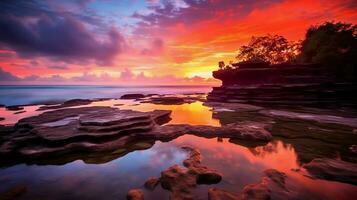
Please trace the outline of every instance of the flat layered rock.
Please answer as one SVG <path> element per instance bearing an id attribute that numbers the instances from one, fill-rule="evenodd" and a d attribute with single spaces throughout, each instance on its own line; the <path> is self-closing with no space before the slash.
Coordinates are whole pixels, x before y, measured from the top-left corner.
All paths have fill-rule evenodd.
<path id="1" fill-rule="evenodd" d="M 125 94 L 121 96 L 120 99 L 136 99 L 145 98 L 145 95 L 141 94 Z"/>
<path id="2" fill-rule="evenodd" d="M 43 110 L 58 109 L 72 107 L 76 106 L 87 105 L 93 102 L 93 100 L 85 99 L 74 99 L 66 101 L 61 104 L 57 105 L 50 105 L 42 106 L 37 110 Z"/>
<path id="3" fill-rule="evenodd" d="M 303 166 L 309 173 L 313 178 L 324 179 L 332 181 L 336 181 L 341 182 L 357 185 L 357 164 L 343 161 L 341 160 L 317 158 L 317 159 L 312 160 L 311 162 L 304 165 Z"/>
<path id="4" fill-rule="evenodd" d="M 22 119 L 12 128 L 1 128 L 0 132 L 4 132 L 1 139 L 0 154 L 19 154 L 23 156 L 38 156 L 72 152 L 87 151 L 91 152 L 112 150 L 119 147 L 124 146 L 128 143 L 135 142 L 136 137 L 124 137 L 130 135 L 135 135 L 135 133 L 149 132 L 157 125 L 155 121 L 160 121 L 169 116 L 171 111 L 158 110 L 151 112 L 142 112 L 127 110 L 120 110 L 116 108 L 106 107 L 84 107 L 82 108 L 73 108 L 56 110 L 43 113 L 37 116 Z"/>
<path id="5" fill-rule="evenodd" d="M 163 105 L 181 105 L 185 103 L 192 103 L 198 101 L 204 101 L 206 100 L 204 96 L 196 95 L 181 95 L 177 96 L 155 96 L 149 97 L 139 103 L 149 103 Z"/>
<path id="6" fill-rule="evenodd" d="M 0 127 L 0 156 L 11 163 L 23 162 L 30 163 L 42 162 L 41 158 L 48 161 L 48 163 L 52 163 L 52 158 L 59 157 L 63 158 L 63 162 L 72 160 L 72 158 L 87 160 L 90 154 L 80 154 L 84 152 L 94 154 L 105 152 L 111 152 L 121 149 L 128 149 L 127 147 L 132 144 L 149 141 L 153 143 L 158 140 L 163 141 L 169 141 L 185 134 L 191 134 L 203 137 L 211 138 L 215 137 L 237 139 L 243 140 L 247 142 L 257 142 L 266 143 L 272 139 L 271 133 L 266 130 L 270 125 L 266 123 L 250 122 L 244 122 L 234 123 L 219 127 L 182 124 L 160 126 L 170 120 L 171 111 L 165 110 L 156 110 L 149 112 L 142 112 L 130 110 L 121 110 L 117 108 L 109 107 L 95 106 L 91 107 L 68 108 L 45 112 L 37 116 L 22 119 L 12 127 Z M 197 167 L 190 172 L 198 174 L 200 182 L 219 180 L 218 176 L 214 177 L 215 172 L 204 168 Z M 113 157 L 125 155 L 115 153 Z M 133 149 L 129 148 L 129 150 L 123 150 L 124 153 Z M 6 165 L 7 162 L 1 164 Z"/>
<path id="7" fill-rule="evenodd" d="M 19 111 L 24 109 L 24 107 L 20 106 L 6 106 L 6 109 L 10 111 Z"/>

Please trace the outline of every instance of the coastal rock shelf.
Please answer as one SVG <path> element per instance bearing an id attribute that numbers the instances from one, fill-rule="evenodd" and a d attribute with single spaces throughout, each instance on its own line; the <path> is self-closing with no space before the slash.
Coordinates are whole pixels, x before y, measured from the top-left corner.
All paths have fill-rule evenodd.
<path id="1" fill-rule="evenodd" d="M 129 110 L 120 110 L 116 108 L 106 107 L 85 107 L 81 108 L 74 108 L 64 109 L 46 112 L 37 116 L 22 119 L 12 127 L 4 127 L 0 130 L 1 134 L 0 156 L 18 155 L 19 157 L 24 156 L 38 157 L 76 151 L 90 151 L 94 152 L 112 150 L 119 146 L 126 144 L 129 140 L 128 135 L 140 132 L 147 132 L 152 130 L 154 126 L 170 120 L 170 115 L 171 111 L 161 110 L 157 110 L 150 112 L 141 112 Z"/>
<path id="2" fill-rule="evenodd" d="M 332 85 L 308 84 L 303 85 L 261 85 L 245 86 L 231 85 L 218 87 L 214 87 L 212 91 L 207 95 L 207 100 L 211 102 L 245 103 L 248 103 L 264 105 L 300 105 L 323 106 L 356 106 L 357 98 L 355 95 L 349 95 L 357 92 L 357 84 L 330 84 Z"/>
<path id="3" fill-rule="evenodd" d="M 105 161 L 116 158 L 129 152 L 138 149 L 150 148 L 156 140 L 169 141 L 185 134 L 192 134 L 205 137 L 225 137 L 244 140 L 254 142 L 267 142 L 271 140 L 272 136 L 267 130 L 269 124 L 254 122 L 239 122 L 220 127 L 198 125 L 176 124 L 160 126 L 170 120 L 171 111 L 165 110 L 156 110 L 149 112 L 142 112 L 130 110 L 121 110 L 117 108 L 96 106 L 92 107 L 69 108 L 45 112 L 37 116 L 21 119 L 13 126 L 0 127 L 0 157 L 7 161 L 1 165 L 13 164 L 18 162 L 37 163 L 65 163 L 76 159 L 80 159 L 91 162 L 93 156 L 99 153 L 111 152 L 101 160 Z"/>
<path id="4" fill-rule="evenodd" d="M 256 104 L 273 105 L 303 105 L 326 106 L 335 106 L 338 102 L 338 106 L 351 106 L 356 107 L 357 98 L 356 95 L 350 95 L 357 93 L 357 84 L 353 82 L 341 82 L 336 79 L 335 74 L 327 73 L 323 66 L 315 64 L 272 64 L 262 62 L 260 63 L 232 63 L 233 67 L 223 68 L 213 72 L 213 77 L 222 81 L 222 87 L 214 87 L 207 97 L 208 101 L 241 103 L 244 102 Z"/>

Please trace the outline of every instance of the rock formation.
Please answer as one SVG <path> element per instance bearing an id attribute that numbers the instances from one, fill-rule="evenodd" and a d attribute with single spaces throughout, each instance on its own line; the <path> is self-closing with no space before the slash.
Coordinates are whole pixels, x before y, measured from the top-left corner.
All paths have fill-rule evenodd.
<path id="1" fill-rule="evenodd" d="M 10 111 L 17 111 L 25 109 L 21 106 L 6 106 L 6 109 Z"/>
<path id="2" fill-rule="evenodd" d="M 136 99 L 145 98 L 146 96 L 142 94 L 127 94 L 123 95 L 119 98 L 122 99 Z"/>
<path id="3" fill-rule="evenodd" d="M 66 101 L 61 104 L 57 105 L 48 105 L 42 106 L 37 110 L 44 110 L 57 109 L 71 107 L 85 105 L 87 105 L 93 102 L 93 100 L 85 99 L 74 99 Z"/>
<path id="4" fill-rule="evenodd" d="M 257 104 L 276 105 L 286 104 L 324 106 L 337 106 L 334 104 L 342 104 L 346 106 L 356 106 L 357 97 L 349 94 L 357 93 L 357 84 L 353 83 L 336 83 L 333 76 L 324 72 L 322 67 L 317 65 L 280 64 L 276 65 L 247 63 L 249 64 L 236 64 L 236 68 L 232 69 L 222 69 L 213 72 L 213 77 L 222 81 L 222 86 L 213 88 L 212 92 L 209 93 L 207 98 L 209 101 L 228 102 L 244 102 Z"/>
<path id="5" fill-rule="evenodd" d="M 183 147 L 181 148 L 188 152 L 188 158 L 183 161 L 184 167 L 177 165 L 172 166 L 161 173 L 161 177 L 157 178 L 153 177 L 148 179 L 145 183 L 146 188 L 153 190 L 159 182 L 163 188 L 170 191 L 170 200 L 193 200 L 194 196 L 193 192 L 198 184 L 215 184 L 220 182 L 222 178 L 221 174 L 215 170 L 201 164 L 201 160 L 202 160 L 200 152 L 196 149 L 189 147 Z"/>
<path id="6" fill-rule="evenodd" d="M 343 161 L 334 159 L 318 158 L 313 160 L 309 163 L 303 165 L 303 166 L 309 173 L 312 177 L 316 178 L 342 182 L 357 185 L 357 164 Z"/>
<path id="7" fill-rule="evenodd" d="M 144 200 L 144 194 L 142 190 L 138 189 L 133 189 L 129 191 L 127 195 L 127 200 Z"/>
<path id="8" fill-rule="evenodd" d="M 151 147 L 155 140 L 169 141 L 187 133 L 205 137 L 225 137 L 255 141 L 267 142 L 273 137 L 266 129 L 269 124 L 260 123 L 240 122 L 227 125 L 222 127 L 202 126 L 196 126 L 184 124 L 180 124 L 161 126 L 160 125 L 169 121 L 171 111 L 163 110 L 157 110 L 150 112 L 141 112 L 129 110 L 120 110 L 117 108 L 96 106 L 96 107 L 69 108 L 45 112 L 37 116 L 22 119 L 12 127 L 0 127 L 0 157 L 7 161 L 0 164 L 3 165 L 20 162 L 37 163 L 41 163 L 44 161 L 51 163 L 53 158 L 55 163 L 64 163 L 76 159 L 80 159 L 91 162 L 98 159 L 107 161 L 116 158 L 120 155 L 124 155 L 133 150 L 147 148 Z M 103 152 L 112 152 L 103 157 Z M 94 155 L 101 155 L 100 158 L 94 159 Z M 60 157 L 62 161 L 54 159 Z"/>

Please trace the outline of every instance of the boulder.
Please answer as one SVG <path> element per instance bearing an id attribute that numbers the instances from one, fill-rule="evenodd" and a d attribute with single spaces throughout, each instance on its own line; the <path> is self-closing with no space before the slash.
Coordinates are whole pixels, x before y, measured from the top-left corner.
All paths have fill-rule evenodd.
<path id="1" fill-rule="evenodd" d="M 196 177 L 188 173 L 186 169 L 178 165 L 174 165 L 161 173 L 160 183 L 163 188 L 170 191 L 170 199 L 178 199 L 176 200 L 183 199 L 193 199 L 193 191 L 194 189 L 197 185 L 196 181 Z"/>
<path id="2" fill-rule="evenodd" d="M 187 200 L 194 199 L 194 190 L 198 184 L 215 184 L 221 181 L 222 177 L 220 173 L 201 164 L 201 154 L 198 149 L 196 149 L 189 147 L 181 147 L 188 153 L 188 157 L 183 161 L 184 167 L 177 165 L 172 166 L 165 170 L 161 172 L 161 178 L 153 177 L 149 178 L 144 184 L 149 190 L 153 190 L 159 182 L 161 184 L 162 188 L 170 191 L 170 199 L 175 200 L 180 200 L 184 199 Z"/>
<path id="3" fill-rule="evenodd" d="M 160 183 L 160 179 L 156 177 L 151 177 L 145 182 L 144 186 L 146 186 L 144 187 L 150 190 L 154 190 L 159 183 Z"/>
<path id="4" fill-rule="evenodd" d="M 127 196 L 127 200 L 144 200 L 144 194 L 142 190 L 138 189 L 132 189 L 128 191 Z"/>

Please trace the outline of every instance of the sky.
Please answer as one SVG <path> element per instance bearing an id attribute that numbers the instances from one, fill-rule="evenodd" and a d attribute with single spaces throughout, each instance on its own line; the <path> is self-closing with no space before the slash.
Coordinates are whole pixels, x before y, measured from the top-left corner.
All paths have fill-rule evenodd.
<path id="1" fill-rule="evenodd" d="M 0 5 L 0 84 L 66 84 L 155 85 L 209 85 L 219 83 L 210 76 L 212 71 L 217 69 L 217 63 L 222 60 L 228 62 L 235 59 L 239 46 L 246 44 L 252 36 L 260 36 L 268 34 L 279 34 L 290 40 L 302 40 L 306 30 L 312 25 L 316 25 L 328 21 L 339 21 L 356 24 L 357 20 L 357 1 L 353 0 L 248 0 L 60 0 L 1 0 Z"/>

